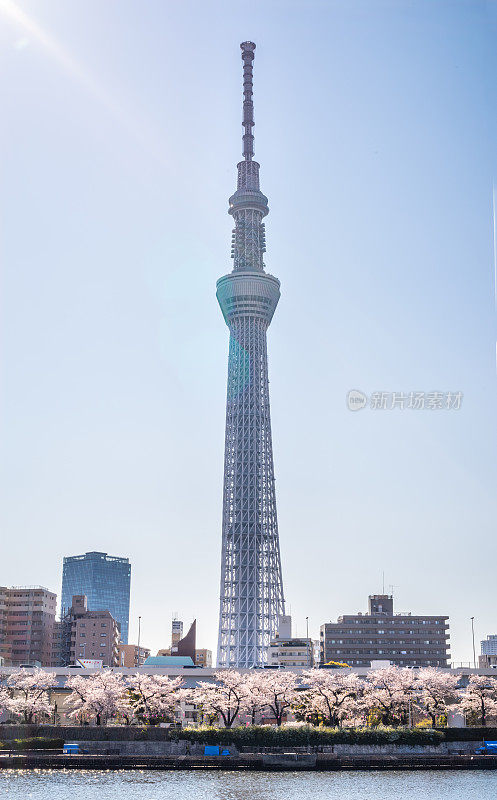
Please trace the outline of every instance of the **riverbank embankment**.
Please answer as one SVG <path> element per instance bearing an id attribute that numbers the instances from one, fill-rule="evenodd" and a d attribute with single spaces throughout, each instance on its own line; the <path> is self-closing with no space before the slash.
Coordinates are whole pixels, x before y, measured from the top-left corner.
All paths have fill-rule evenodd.
<path id="1" fill-rule="evenodd" d="M 409 755 L 405 754 L 391 755 L 355 755 L 284 753 L 242 753 L 230 756 L 206 756 L 180 755 L 172 756 L 89 754 L 64 755 L 57 753 L 36 753 L 0 755 L 0 769 L 45 770 L 202 770 L 281 771 L 398 770 L 497 770 L 497 756 L 443 754 Z"/>

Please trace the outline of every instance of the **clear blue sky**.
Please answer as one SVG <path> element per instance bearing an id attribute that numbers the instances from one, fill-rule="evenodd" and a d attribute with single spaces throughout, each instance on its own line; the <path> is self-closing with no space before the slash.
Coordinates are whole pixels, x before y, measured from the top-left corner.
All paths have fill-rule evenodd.
<path id="1" fill-rule="evenodd" d="M 225 392 L 228 334 L 215 298 L 215 279 L 230 270 L 227 200 L 234 189 L 241 144 L 241 40 L 255 40 L 256 153 L 271 211 L 267 221 L 267 269 L 282 280 L 282 297 L 269 333 L 271 393 L 278 510 L 286 598 L 301 635 L 308 615 L 313 636 L 324 621 L 366 608 L 367 594 L 394 585 L 397 610 L 450 614 L 455 661 L 471 659 L 470 616 L 475 615 L 477 640 L 497 630 L 495 604 L 497 485 L 494 267 L 491 194 L 497 165 L 497 2 L 395 0 L 174 2 L 163 0 L 0 0 L 1 200 L 1 584 L 43 584 L 60 593 L 62 557 L 96 549 L 132 559 L 132 641 L 142 615 L 142 642 L 155 649 L 168 644 L 171 613 L 198 619 L 199 645 L 215 649 L 217 635 Z M 344 396 L 350 388 L 366 391 L 463 391 L 461 411 L 347 411 Z"/>

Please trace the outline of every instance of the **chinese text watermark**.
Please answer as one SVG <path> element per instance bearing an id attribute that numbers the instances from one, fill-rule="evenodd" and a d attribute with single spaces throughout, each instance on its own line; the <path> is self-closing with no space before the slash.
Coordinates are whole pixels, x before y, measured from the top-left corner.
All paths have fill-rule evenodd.
<path id="1" fill-rule="evenodd" d="M 427 392 L 419 391 L 401 392 L 375 391 L 369 396 L 358 390 L 352 390 L 347 393 L 346 399 L 348 410 L 357 411 L 367 407 L 373 410 L 427 410 L 431 411 L 448 410 L 459 410 L 462 405 L 463 395 L 462 391 L 433 391 Z"/>

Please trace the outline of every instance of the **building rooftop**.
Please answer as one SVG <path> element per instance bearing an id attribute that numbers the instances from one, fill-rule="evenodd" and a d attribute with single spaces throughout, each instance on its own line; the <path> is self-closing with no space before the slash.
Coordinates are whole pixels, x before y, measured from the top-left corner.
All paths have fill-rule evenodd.
<path id="1" fill-rule="evenodd" d="M 193 660 L 188 656 L 156 656 L 154 657 L 150 656 L 144 662 L 143 666 L 148 667 L 165 667 L 194 666 Z"/>
<path id="2" fill-rule="evenodd" d="M 129 564 L 129 559 L 124 557 L 120 557 L 110 556 L 104 552 L 94 551 L 90 551 L 84 554 L 64 557 L 63 561 L 66 563 L 75 561 L 92 559 L 95 560 L 103 560 L 109 562 L 116 562 L 125 564 Z"/>

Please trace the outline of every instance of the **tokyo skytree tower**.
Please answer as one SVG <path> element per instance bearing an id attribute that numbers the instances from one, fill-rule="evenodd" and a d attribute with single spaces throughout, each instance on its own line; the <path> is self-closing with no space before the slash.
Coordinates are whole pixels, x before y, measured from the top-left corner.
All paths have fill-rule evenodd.
<path id="1" fill-rule="evenodd" d="M 229 201 L 229 213 L 234 219 L 231 255 L 234 261 L 233 272 L 217 280 L 217 298 L 230 332 L 225 446 L 219 633 L 217 663 L 218 667 L 249 667 L 266 664 L 268 642 L 276 635 L 279 615 L 285 614 L 276 508 L 270 414 L 266 333 L 280 297 L 280 281 L 264 271 L 265 229 L 262 220 L 269 212 L 268 201 L 259 188 L 259 164 L 253 160 L 254 148 L 253 80 L 252 75 L 255 44 L 245 41 L 241 44 L 243 67 L 243 159 L 238 165 L 237 189 Z"/>

